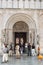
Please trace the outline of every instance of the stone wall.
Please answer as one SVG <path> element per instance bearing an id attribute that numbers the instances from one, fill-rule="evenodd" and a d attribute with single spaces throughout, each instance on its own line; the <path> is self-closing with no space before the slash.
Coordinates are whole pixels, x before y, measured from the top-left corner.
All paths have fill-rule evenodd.
<path id="1" fill-rule="evenodd" d="M 0 8 L 24 8 L 37 9 L 43 9 L 43 0 L 41 0 L 41 3 L 40 0 L 35 0 L 37 1 L 33 0 L 0 0 Z"/>
<path id="2" fill-rule="evenodd" d="M 25 21 L 28 25 L 31 31 L 31 28 L 36 30 L 35 31 L 36 33 L 35 33 L 36 38 L 37 38 L 37 35 L 39 35 L 40 36 L 40 47 L 41 47 L 41 53 L 42 53 L 42 49 L 43 49 L 43 10 L 32 10 L 32 9 L 0 9 L 0 49 L 2 46 L 1 45 L 2 45 L 1 39 L 2 40 L 2 30 L 5 29 L 9 28 L 10 31 L 9 32 L 10 35 L 11 35 L 11 37 L 12 37 L 12 32 L 11 32 L 13 24 L 15 24 L 17 21 L 21 21 L 22 20 L 22 21 Z M 12 38 L 9 37 L 11 42 L 12 41 Z M 38 39 L 35 39 L 36 43 L 38 42 L 36 40 Z M 35 26 L 37 26 L 35 27 Z M 34 23 L 33 22 L 34 22 Z M 35 24 L 35 25 L 34 24 Z M 34 26 L 33 25 L 34 25 Z"/>

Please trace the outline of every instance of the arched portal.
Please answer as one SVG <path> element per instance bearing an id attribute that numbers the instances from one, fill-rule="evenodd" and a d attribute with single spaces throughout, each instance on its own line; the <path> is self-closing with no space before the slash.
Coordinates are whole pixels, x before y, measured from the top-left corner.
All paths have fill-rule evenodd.
<path id="1" fill-rule="evenodd" d="M 23 21 L 20 21 L 16 22 L 13 26 L 13 35 L 14 33 L 13 37 L 15 44 L 16 42 L 16 38 L 19 38 L 19 42 L 22 38 L 23 39 L 23 43 L 27 43 L 25 42 L 29 41 L 29 29 L 28 25 L 24 22 Z M 19 43 L 21 43 L 20 41 Z"/>
<path id="2" fill-rule="evenodd" d="M 31 44 L 34 43 L 36 44 L 36 30 L 37 30 L 35 21 L 28 15 L 23 13 L 17 13 L 15 14 L 10 17 L 9 18 L 6 23 L 5 26 L 4 33 L 6 34 L 4 35 L 6 43 L 10 44 L 8 43 L 12 42 L 15 43 L 15 40 L 14 40 L 16 36 L 15 35 L 19 34 L 21 35 L 19 36 L 24 35 L 26 41 L 24 41 L 29 43 L 30 41 Z M 23 33 L 24 33 L 24 34 L 23 35 Z"/>

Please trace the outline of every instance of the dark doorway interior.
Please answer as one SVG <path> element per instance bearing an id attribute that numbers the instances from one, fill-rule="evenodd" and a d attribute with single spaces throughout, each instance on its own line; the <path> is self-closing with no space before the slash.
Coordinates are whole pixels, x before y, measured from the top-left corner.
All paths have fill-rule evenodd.
<path id="1" fill-rule="evenodd" d="M 26 32 L 15 32 L 15 41 L 16 41 L 17 36 L 19 39 L 19 41 L 22 37 L 24 41 L 25 44 L 26 40 Z M 19 42 L 20 44 L 20 41 Z M 17 42 L 15 42 L 15 43 L 16 43 Z"/>
<path id="2" fill-rule="evenodd" d="M 19 38 L 19 43 L 20 45 L 20 40 L 22 37 L 24 41 L 23 46 L 25 46 L 25 43 L 27 39 L 26 36 L 27 32 L 14 32 L 15 36 L 13 37 L 15 37 L 14 44 L 16 47 L 16 38 Z"/>

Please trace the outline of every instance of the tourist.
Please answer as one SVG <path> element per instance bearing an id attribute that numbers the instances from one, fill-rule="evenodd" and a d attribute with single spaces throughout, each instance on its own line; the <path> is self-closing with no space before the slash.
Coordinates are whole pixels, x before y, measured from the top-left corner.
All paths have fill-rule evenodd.
<path id="1" fill-rule="evenodd" d="M 40 49 L 40 45 L 38 44 L 37 43 L 36 48 L 37 55 L 39 55 Z"/>
<path id="2" fill-rule="evenodd" d="M 31 51 L 31 45 L 32 44 L 28 43 L 28 56 L 32 56 Z"/>
<path id="3" fill-rule="evenodd" d="M 40 53 L 40 47 L 38 47 L 38 54 L 37 55 L 41 54 Z"/>
<path id="4" fill-rule="evenodd" d="M 14 55 L 12 53 L 12 44 L 11 42 L 9 52 L 9 56 L 10 56 Z"/>
<path id="5" fill-rule="evenodd" d="M 7 44 L 4 44 L 5 47 L 3 49 L 3 55 L 2 62 L 7 62 L 8 60 L 8 54 L 9 50 L 8 49 Z"/>
<path id="6" fill-rule="evenodd" d="M 23 38 L 21 38 L 20 43 L 20 53 L 23 54 Z"/>
<path id="7" fill-rule="evenodd" d="M 37 55 L 35 53 L 35 46 L 33 42 L 32 47 L 32 56 L 33 56 Z"/>
<path id="8" fill-rule="evenodd" d="M 28 43 L 26 41 L 25 46 L 25 52 L 27 55 L 28 49 Z"/>
<path id="9" fill-rule="evenodd" d="M 17 43 L 16 48 L 16 58 L 19 59 L 20 57 L 20 47 Z"/>
<path id="10" fill-rule="evenodd" d="M 23 54 L 23 45 L 21 43 L 20 48 L 20 53 Z"/>

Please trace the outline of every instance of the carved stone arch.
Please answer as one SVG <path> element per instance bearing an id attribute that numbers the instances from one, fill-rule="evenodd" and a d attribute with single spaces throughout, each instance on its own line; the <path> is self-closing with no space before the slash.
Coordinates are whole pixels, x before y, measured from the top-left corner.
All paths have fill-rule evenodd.
<path id="1" fill-rule="evenodd" d="M 18 40 L 23 39 L 23 41 L 24 43 L 28 41 L 29 43 L 29 28 L 28 24 L 27 24 L 23 21 L 20 21 L 16 22 L 13 26 L 13 37 L 15 38 L 13 38 L 15 41 L 16 44 L 16 38 L 18 38 L 20 39 Z"/>
<path id="2" fill-rule="evenodd" d="M 25 21 L 25 23 L 27 23 L 28 24 L 28 22 L 30 22 L 29 24 L 31 23 L 35 25 L 35 28 L 38 28 L 36 27 L 36 23 L 35 20 L 30 15 L 24 13 L 16 13 L 16 14 L 12 14 L 8 19 L 5 25 L 5 28 L 8 28 L 12 23 L 11 22 L 13 22 L 14 19 L 16 24 L 17 21 Z M 12 26 L 14 25 L 14 22 Z M 12 21 L 11 20 L 12 20 Z M 11 27 L 10 28 L 11 28 Z"/>
<path id="3" fill-rule="evenodd" d="M 13 26 L 13 31 L 16 32 L 28 32 L 29 31 L 29 27 L 28 26 L 25 22 L 21 21 L 16 22 Z"/>
<path id="4" fill-rule="evenodd" d="M 34 34 L 34 40 L 36 44 L 36 33 L 35 32 L 36 32 L 37 28 L 36 28 L 36 24 L 35 21 L 32 18 L 31 16 L 28 15 L 28 14 L 25 14 L 25 13 L 17 13 L 11 16 L 11 17 L 9 17 L 9 19 L 7 21 L 6 25 L 5 24 L 6 34 L 7 34 L 6 39 L 8 39 L 9 44 L 10 42 L 13 42 L 13 33 L 15 31 L 17 32 L 17 30 L 20 32 L 21 31 L 21 32 L 24 32 L 25 31 L 25 32 L 28 32 L 28 42 L 31 42 L 29 40 L 31 37 Z M 17 27 L 17 25 L 19 25 L 20 27 Z M 21 26 L 22 23 L 23 25 Z M 16 24 L 18 24 L 16 25 Z M 25 27 L 25 26 L 27 26 Z M 15 28 L 17 28 L 15 29 Z M 23 28 L 25 28 L 23 29 Z M 7 33 L 7 32 L 9 32 Z M 9 37 L 7 38 L 7 37 Z M 33 37 L 32 38 L 33 39 Z M 14 27 L 14 28 L 13 27 Z M 18 29 L 19 28 L 19 29 Z M 14 29 L 14 30 L 13 29 Z M 17 30 L 16 30 L 17 29 Z M 26 29 L 26 30 L 25 29 Z M 33 33 L 33 34 L 32 33 Z M 34 34 L 35 33 L 35 34 Z M 29 36 L 30 35 L 30 36 Z M 32 43 L 33 43 L 33 42 Z"/>

